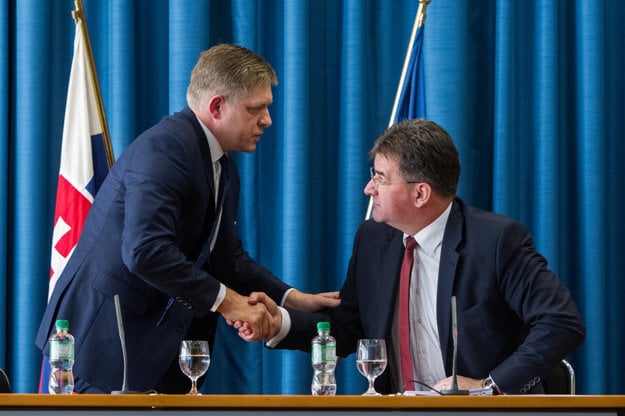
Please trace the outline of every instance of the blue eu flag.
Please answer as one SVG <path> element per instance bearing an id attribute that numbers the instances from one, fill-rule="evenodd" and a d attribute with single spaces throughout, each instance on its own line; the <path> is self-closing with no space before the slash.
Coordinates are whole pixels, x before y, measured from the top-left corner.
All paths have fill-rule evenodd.
<path id="1" fill-rule="evenodd" d="M 402 120 L 426 117 L 425 91 L 424 82 L 424 76 L 422 52 L 424 25 L 421 25 L 417 30 L 410 57 L 401 89 L 394 118 L 392 124 Z"/>

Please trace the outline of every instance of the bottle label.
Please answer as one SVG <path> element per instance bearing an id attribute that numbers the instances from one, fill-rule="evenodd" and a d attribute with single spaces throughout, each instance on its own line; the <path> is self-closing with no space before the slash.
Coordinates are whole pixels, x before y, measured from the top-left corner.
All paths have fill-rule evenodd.
<path id="1" fill-rule="evenodd" d="M 74 347 L 73 343 L 69 342 L 50 342 L 50 359 L 72 359 L 73 361 L 74 355 Z"/>
<path id="2" fill-rule="evenodd" d="M 322 345 L 316 344 L 312 346 L 312 363 L 319 363 L 336 362 L 336 345 Z"/>

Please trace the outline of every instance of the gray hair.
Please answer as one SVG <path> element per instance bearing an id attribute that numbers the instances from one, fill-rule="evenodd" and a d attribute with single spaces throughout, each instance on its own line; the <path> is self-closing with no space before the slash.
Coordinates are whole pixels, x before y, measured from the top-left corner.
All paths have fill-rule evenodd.
<path id="1" fill-rule="evenodd" d="M 391 126 L 379 135 L 369 153 L 372 160 L 377 154 L 396 158 L 398 162 L 400 175 L 409 182 L 427 182 L 439 194 L 446 197 L 451 197 L 455 195 L 460 174 L 460 166 L 458 152 L 449 134 L 439 125 L 431 121 L 423 119 L 413 119 L 399 122 Z"/>

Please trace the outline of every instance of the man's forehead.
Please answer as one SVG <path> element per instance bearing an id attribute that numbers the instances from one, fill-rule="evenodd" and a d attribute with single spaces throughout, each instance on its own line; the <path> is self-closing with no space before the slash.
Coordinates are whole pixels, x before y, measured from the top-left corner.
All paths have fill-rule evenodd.
<path id="1" fill-rule="evenodd" d="M 381 154 L 379 153 L 375 155 L 374 163 L 376 171 L 384 171 L 384 173 L 388 173 L 397 170 L 398 164 L 397 158 L 393 155 Z"/>
<path id="2" fill-rule="evenodd" d="M 241 96 L 238 101 L 243 102 L 247 104 L 262 105 L 262 104 L 267 105 L 271 104 L 273 101 L 273 97 L 272 90 L 270 86 L 256 86 L 249 90 L 248 94 Z"/>

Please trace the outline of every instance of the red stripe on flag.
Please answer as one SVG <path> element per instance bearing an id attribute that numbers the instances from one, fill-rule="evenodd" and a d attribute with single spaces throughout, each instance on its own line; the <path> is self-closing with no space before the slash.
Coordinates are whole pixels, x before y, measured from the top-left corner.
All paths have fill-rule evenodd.
<path id="1" fill-rule="evenodd" d="M 60 174 L 58 184 L 54 224 L 56 224 L 61 217 L 70 228 L 58 241 L 54 248 L 64 257 L 68 256 L 77 243 L 87 216 L 89 210 L 91 206 L 91 202 L 76 189 Z"/>

